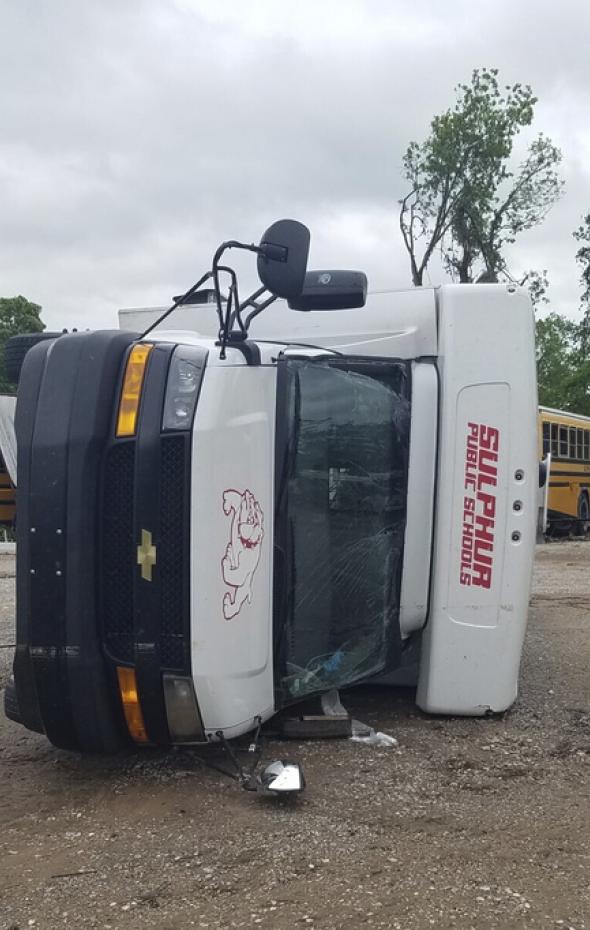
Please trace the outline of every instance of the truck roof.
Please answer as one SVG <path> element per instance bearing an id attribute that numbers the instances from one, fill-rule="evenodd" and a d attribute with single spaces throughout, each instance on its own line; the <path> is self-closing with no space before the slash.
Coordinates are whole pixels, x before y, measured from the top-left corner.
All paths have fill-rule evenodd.
<path id="1" fill-rule="evenodd" d="M 365 307 L 347 310 L 302 312 L 291 310 L 285 301 L 279 299 L 251 322 L 250 337 L 253 341 L 262 340 L 285 344 L 305 343 L 355 354 L 408 358 L 437 355 L 436 299 L 434 288 L 414 288 L 406 290 L 373 292 L 369 294 Z M 218 329 L 218 322 L 214 306 L 210 304 L 180 307 L 171 314 L 162 325 L 162 330 L 156 329 L 150 334 L 150 338 L 164 338 L 164 333 L 183 333 L 183 340 L 193 342 L 195 337 L 216 338 Z M 121 329 L 141 331 L 152 325 L 167 308 L 125 308 L 119 311 L 119 324 Z M 392 339 L 396 350 L 392 352 Z"/>

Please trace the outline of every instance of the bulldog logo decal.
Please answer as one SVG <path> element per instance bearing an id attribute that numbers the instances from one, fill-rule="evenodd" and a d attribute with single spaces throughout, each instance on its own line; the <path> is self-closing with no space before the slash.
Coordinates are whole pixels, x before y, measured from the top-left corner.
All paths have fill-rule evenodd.
<path id="1" fill-rule="evenodd" d="M 264 517 L 261 507 L 252 493 L 247 489 L 242 492 L 229 488 L 223 492 L 223 510 L 226 516 L 231 517 L 230 539 L 221 563 L 223 581 L 232 590 L 224 593 L 223 604 L 223 614 L 226 620 L 234 618 L 246 602 L 250 603 L 252 599 L 252 580 L 260 559 Z"/>

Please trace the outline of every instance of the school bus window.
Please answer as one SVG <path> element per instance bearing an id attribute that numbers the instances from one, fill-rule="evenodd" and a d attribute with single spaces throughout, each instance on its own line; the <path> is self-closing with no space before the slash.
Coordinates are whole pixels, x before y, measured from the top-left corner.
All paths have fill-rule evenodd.
<path id="1" fill-rule="evenodd" d="M 552 423 L 551 426 L 551 453 L 554 457 L 559 455 L 558 440 L 558 428 L 557 424 Z"/>
<path id="2" fill-rule="evenodd" d="M 564 426 L 559 426 L 559 453 L 560 457 L 567 458 L 568 456 L 568 428 Z"/>
<path id="3" fill-rule="evenodd" d="M 579 461 L 583 459 L 583 430 L 579 428 L 576 431 L 577 436 L 576 457 Z"/>
<path id="4" fill-rule="evenodd" d="M 543 454 L 545 455 L 550 452 L 550 424 L 546 422 L 542 423 L 543 447 Z"/>
<path id="5" fill-rule="evenodd" d="M 569 427 L 569 458 L 574 459 L 576 458 L 576 427 Z"/>

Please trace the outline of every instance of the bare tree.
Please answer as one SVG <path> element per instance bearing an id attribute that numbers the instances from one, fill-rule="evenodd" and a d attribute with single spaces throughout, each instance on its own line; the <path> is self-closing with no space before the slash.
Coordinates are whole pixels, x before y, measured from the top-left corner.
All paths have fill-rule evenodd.
<path id="1" fill-rule="evenodd" d="M 400 230 L 409 256 L 413 283 L 421 286 L 428 263 L 437 249 L 441 252 L 443 264 L 454 279 L 461 282 L 512 279 L 506 264 L 505 247 L 513 243 L 520 232 L 540 223 L 562 191 L 563 184 L 557 172 L 562 153 L 543 134 L 533 141 L 522 164 L 513 173 L 510 163 L 514 140 L 521 129 L 532 122 L 536 100 L 530 87 L 517 84 L 500 89 L 497 69 L 473 71 L 471 84 L 459 84 L 457 101 L 454 108 L 432 119 L 430 136 L 422 143 L 411 142 L 403 158 L 403 172 L 411 190 L 400 202 Z"/>

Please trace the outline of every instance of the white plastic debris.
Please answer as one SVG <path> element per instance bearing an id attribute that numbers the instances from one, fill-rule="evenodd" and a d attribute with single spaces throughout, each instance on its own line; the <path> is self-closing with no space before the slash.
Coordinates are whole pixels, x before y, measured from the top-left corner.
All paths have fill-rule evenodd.
<path id="1" fill-rule="evenodd" d="M 351 739 L 354 741 L 382 748 L 388 748 L 395 747 L 399 744 L 396 739 L 390 735 L 379 731 L 375 731 L 372 727 L 352 718 L 351 723 L 352 734 Z M 321 704 L 323 713 L 327 716 L 340 716 L 348 713 L 341 702 L 338 690 L 334 689 L 323 694 L 321 698 Z"/>

